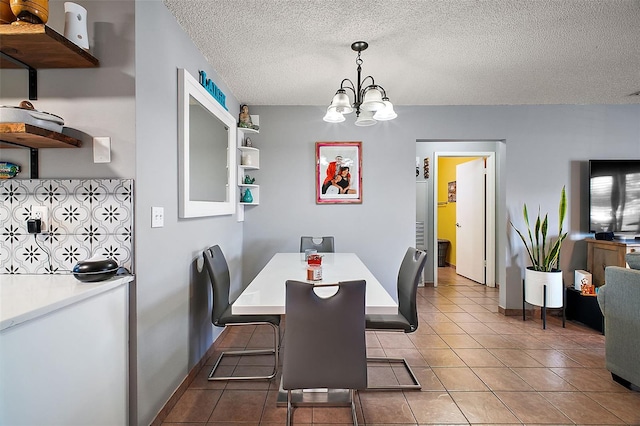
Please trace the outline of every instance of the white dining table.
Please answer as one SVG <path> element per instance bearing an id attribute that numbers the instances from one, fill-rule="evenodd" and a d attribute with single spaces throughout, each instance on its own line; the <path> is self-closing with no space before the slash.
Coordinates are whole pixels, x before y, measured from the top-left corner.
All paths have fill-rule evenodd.
<path id="1" fill-rule="evenodd" d="M 285 315 L 285 281 L 294 280 L 318 284 L 333 284 L 341 281 L 360 280 L 366 280 L 366 302 L 365 310 L 367 314 L 397 314 L 397 303 L 359 258 L 355 253 L 321 253 L 322 259 L 322 281 L 307 281 L 307 266 L 304 253 L 277 253 L 248 285 L 232 305 L 232 314 L 237 315 Z M 321 296 L 324 291 L 328 295 L 335 291 L 335 287 L 317 288 L 316 293 Z"/>
<path id="2" fill-rule="evenodd" d="M 295 280 L 317 284 L 333 284 L 338 282 L 362 279 L 366 281 L 365 310 L 366 314 L 397 314 L 397 303 L 359 258 L 355 253 L 322 253 L 322 281 L 307 281 L 307 264 L 304 253 L 277 253 L 272 258 L 244 290 L 232 305 L 232 314 L 237 315 L 284 315 L 286 298 L 285 285 L 286 280 Z M 315 405 L 350 406 L 349 391 L 344 389 L 309 389 L 292 391 L 292 401 L 298 406 Z M 287 406 L 287 392 L 283 389 L 281 382 L 277 400 L 277 406 Z M 336 291 L 335 287 L 319 287 L 314 290 L 319 296 L 330 295 Z"/>

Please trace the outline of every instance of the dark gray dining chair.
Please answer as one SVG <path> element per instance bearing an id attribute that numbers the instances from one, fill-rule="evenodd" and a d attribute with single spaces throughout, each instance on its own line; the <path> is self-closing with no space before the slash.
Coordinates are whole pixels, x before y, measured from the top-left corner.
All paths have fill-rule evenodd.
<path id="1" fill-rule="evenodd" d="M 333 389 L 348 389 L 349 393 L 353 422 L 357 426 L 357 419 L 354 394 L 355 390 L 367 388 L 367 371 L 365 325 L 365 294 L 366 284 L 364 280 L 342 282 L 335 284 L 320 284 L 315 286 L 311 283 L 287 280 L 286 285 L 286 322 L 284 335 L 282 377 L 281 384 L 283 389 L 287 391 L 287 425 L 291 424 L 294 405 L 292 401 L 292 390 L 324 388 Z M 326 299 L 317 295 L 313 287 L 337 287 L 337 292 Z"/>
<path id="2" fill-rule="evenodd" d="M 210 372 L 208 377 L 209 381 L 222 380 L 267 380 L 276 376 L 278 370 L 279 360 L 280 334 L 280 315 L 233 315 L 231 311 L 231 304 L 229 299 L 230 285 L 230 275 L 228 265 L 223 253 L 218 245 L 210 247 L 204 251 L 205 263 L 209 274 L 213 292 L 212 322 L 214 326 L 221 327 L 267 325 L 273 328 L 274 336 L 274 344 L 272 349 L 262 349 L 227 351 L 222 352 Z M 273 371 L 269 375 L 257 376 L 214 376 L 216 370 L 225 356 L 239 356 L 260 355 L 273 354 L 275 358 Z"/>
<path id="3" fill-rule="evenodd" d="M 412 334 L 418 327 L 418 318 L 416 302 L 418 284 L 427 259 L 426 252 L 410 247 L 406 252 L 400 267 L 397 280 L 398 304 L 398 313 L 394 315 L 366 315 L 366 329 L 381 331 L 399 331 Z M 405 358 L 375 357 L 369 357 L 368 362 L 402 363 L 409 374 L 413 383 L 409 384 L 370 386 L 366 389 L 373 390 L 412 389 L 421 389 L 421 386 L 414 373 Z"/>
<path id="4" fill-rule="evenodd" d="M 308 249 L 315 249 L 319 253 L 335 253 L 334 242 L 334 236 L 315 237 L 307 236 L 302 236 L 300 243 L 300 252 L 303 253 Z"/>

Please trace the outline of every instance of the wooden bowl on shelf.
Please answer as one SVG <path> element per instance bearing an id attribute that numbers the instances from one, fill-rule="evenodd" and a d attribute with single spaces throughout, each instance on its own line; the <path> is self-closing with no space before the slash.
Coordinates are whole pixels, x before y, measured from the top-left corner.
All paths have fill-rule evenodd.
<path id="1" fill-rule="evenodd" d="M 11 24 L 13 25 L 30 24 L 45 24 L 48 20 L 49 7 L 48 0 L 10 0 L 11 9 L 17 20 Z"/>

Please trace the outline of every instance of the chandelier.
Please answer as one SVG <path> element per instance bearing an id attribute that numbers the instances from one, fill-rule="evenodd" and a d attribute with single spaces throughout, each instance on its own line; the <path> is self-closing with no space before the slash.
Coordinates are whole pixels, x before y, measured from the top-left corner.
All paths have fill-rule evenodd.
<path id="1" fill-rule="evenodd" d="M 355 126 L 370 126 L 375 124 L 379 121 L 391 120 L 397 117 L 392 104 L 389 100 L 382 86 L 376 85 L 372 76 L 368 76 L 361 80 L 362 63 L 361 52 L 368 48 L 368 43 L 363 41 L 356 41 L 351 46 L 352 50 L 357 52 L 356 65 L 357 63 L 357 86 L 349 79 L 343 79 L 340 87 L 335 94 L 331 103 L 328 108 L 323 120 L 332 123 L 337 123 L 345 121 L 344 114 L 349 114 L 355 111 L 356 117 Z M 353 103 L 347 94 L 347 90 L 351 91 L 353 95 Z M 370 85 L 363 85 L 370 79 Z"/>

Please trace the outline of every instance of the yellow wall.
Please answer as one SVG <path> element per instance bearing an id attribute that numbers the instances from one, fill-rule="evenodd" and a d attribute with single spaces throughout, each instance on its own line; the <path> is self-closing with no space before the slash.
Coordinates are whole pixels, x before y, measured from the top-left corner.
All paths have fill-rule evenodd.
<path id="1" fill-rule="evenodd" d="M 437 233 L 438 239 L 445 239 L 450 241 L 450 243 L 446 258 L 447 264 L 456 265 L 456 202 L 448 203 L 448 183 L 456 180 L 456 165 L 476 159 L 476 157 L 439 157 L 438 162 L 438 216 Z"/>

